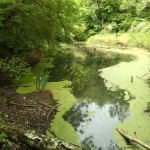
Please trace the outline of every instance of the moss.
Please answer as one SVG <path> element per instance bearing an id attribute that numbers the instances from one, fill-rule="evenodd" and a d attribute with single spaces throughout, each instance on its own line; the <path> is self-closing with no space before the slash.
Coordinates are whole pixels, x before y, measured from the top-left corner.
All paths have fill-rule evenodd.
<path id="1" fill-rule="evenodd" d="M 48 90 L 49 90 L 53 93 L 54 99 L 61 105 L 58 108 L 58 112 L 55 117 L 55 118 L 51 124 L 51 128 L 50 130 L 54 132 L 58 137 L 67 141 L 74 144 L 79 145 L 79 144 L 78 140 L 77 142 L 78 136 L 73 127 L 67 122 L 63 119 L 63 115 L 75 104 L 76 100 L 72 94 L 71 93 L 71 89 L 69 88 L 64 88 L 64 87 L 72 85 L 70 81 L 63 81 L 61 82 L 54 82 L 48 83 Z"/>

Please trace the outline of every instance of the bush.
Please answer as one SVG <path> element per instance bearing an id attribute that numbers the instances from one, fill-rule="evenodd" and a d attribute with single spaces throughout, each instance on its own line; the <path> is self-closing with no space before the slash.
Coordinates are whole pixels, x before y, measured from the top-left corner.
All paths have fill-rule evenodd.
<path id="1" fill-rule="evenodd" d="M 24 60 L 23 58 L 19 57 L 13 57 L 10 59 L 6 58 L 4 59 L 0 59 L 0 73 L 1 77 L 0 78 L 0 83 L 1 81 L 2 85 L 7 84 L 13 83 L 11 82 L 15 79 L 17 79 L 23 75 L 27 75 L 31 73 L 31 69 Z"/>
<path id="2" fill-rule="evenodd" d="M 130 31 L 133 33 L 149 33 L 150 31 L 150 22 L 148 21 L 143 21 L 139 22 L 140 23 L 133 25 L 135 24 L 132 25 Z"/>

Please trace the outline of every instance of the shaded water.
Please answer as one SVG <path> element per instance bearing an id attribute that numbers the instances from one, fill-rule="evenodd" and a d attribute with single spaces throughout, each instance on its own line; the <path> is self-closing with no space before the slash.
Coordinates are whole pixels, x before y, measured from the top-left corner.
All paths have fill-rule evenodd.
<path id="1" fill-rule="evenodd" d="M 76 94 L 76 100 L 77 98 L 78 102 L 70 111 L 66 113 L 65 118 L 68 122 L 72 124 L 76 131 L 79 135 L 79 140 L 85 147 L 90 148 L 97 150 L 103 149 L 104 150 L 110 150 L 114 149 L 117 150 L 119 149 L 113 139 L 113 131 L 112 129 L 115 124 L 119 122 L 123 122 L 124 120 L 125 119 L 130 117 L 131 116 L 128 107 L 129 109 L 129 103 L 123 99 L 127 98 L 126 97 L 127 92 L 118 89 L 118 91 L 109 91 L 104 85 L 104 80 L 101 78 L 93 78 L 92 76 L 91 83 L 87 84 L 85 89 L 80 93 L 79 92 L 77 96 Z M 128 100 L 132 98 L 131 96 L 128 96 Z M 89 84 L 94 83 L 91 85 Z"/>
<path id="2" fill-rule="evenodd" d="M 89 63 L 82 64 L 84 73 L 87 72 L 86 76 L 82 76 L 76 80 L 77 79 L 73 79 L 73 93 L 77 100 L 77 102 L 72 109 L 67 112 L 64 117 L 66 121 L 68 121 L 74 128 L 79 135 L 79 142 L 89 149 L 100 150 L 118 150 L 120 149 L 115 142 L 113 138 L 113 127 L 119 122 L 123 122 L 127 118 L 131 117 L 129 110 L 129 105 L 128 101 L 134 98 L 128 91 L 122 90 L 116 86 L 112 86 L 115 87 L 115 91 L 108 90 L 105 84 L 106 80 L 105 80 L 98 75 L 102 72 L 98 72 L 99 64 L 96 60 L 100 58 L 92 59 L 93 66 Z"/>
<path id="3" fill-rule="evenodd" d="M 137 60 L 127 63 L 123 62 L 117 65 L 110 67 L 105 68 L 101 70 L 102 72 L 101 76 L 107 81 L 105 84 L 109 90 L 114 85 L 115 85 L 122 89 L 128 89 L 133 96 L 134 94 L 134 98 L 133 100 L 128 103 L 130 103 L 129 107 L 133 117 L 127 119 L 122 123 L 118 123 L 113 129 L 117 128 L 122 129 L 127 133 L 132 136 L 137 138 L 149 145 L 150 145 L 150 122 L 149 117 L 144 111 L 146 108 L 149 101 L 150 103 L 150 89 L 147 81 L 150 77 L 149 71 L 150 61 L 149 56 L 149 52 L 139 49 L 129 49 L 124 52 L 129 53 L 137 56 Z M 144 150 L 145 149 L 137 144 L 135 144 L 127 145 L 127 144 L 123 138 L 114 130 L 115 134 L 114 134 L 115 139 L 119 145 L 121 147 L 127 150 L 131 150 L 133 149 L 140 150 Z"/>

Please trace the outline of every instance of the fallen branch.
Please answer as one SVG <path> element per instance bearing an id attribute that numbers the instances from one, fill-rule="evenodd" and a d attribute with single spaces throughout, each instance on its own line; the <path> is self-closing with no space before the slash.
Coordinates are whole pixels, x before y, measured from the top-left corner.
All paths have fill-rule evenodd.
<path id="1" fill-rule="evenodd" d="M 57 107 L 61 104 L 58 104 L 54 106 L 48 114 L 47 116 L 47 120 L 50 114 L 51 114 L 54 109 L 56 109 L 56 107 Z"/>
<path id="2" fill-rule="evenodd" d="M 128 135 L 121 129 L 117 129 L 119 128 L 115 129 L 126 139 L 130 141 L 134 142 L 140 145 L 149 150 L 150 150 L 150 146 L 136 138 L 132 137 Z"/>
<path id="3" fill-rule="evenodd" d="M 14 103 L 9 102 L 8 104 L 13 105 L 24 107 L 38 107 L 38 105 L 25 105 Z"/>
<path id="4" fill-rule="evenodd" d="M 53 107 L 44 103 L 39 102 L 39 104 L 40 104 L 49 108 L 51 108 Z"/>
<path id="5" fill-rule="evenodd" d="M 142 76 L 138 78 L 140 79 L 147 75 L 149 73 L 147 73 Z"/>

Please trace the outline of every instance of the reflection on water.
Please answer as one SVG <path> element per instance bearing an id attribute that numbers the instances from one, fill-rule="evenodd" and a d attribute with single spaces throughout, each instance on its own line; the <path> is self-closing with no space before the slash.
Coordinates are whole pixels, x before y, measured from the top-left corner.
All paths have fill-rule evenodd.
<path id="1" fill-rule="evenodd" d="M 85 78 L 80 80 L 81 82 L 82 83 L 87 83 L 80 86 L 81 85 L 76 85 L 78 90 L 77 89 L 74 93 L 78 101 L 78 102 L 69 112 L 68 111 L 64 117 L 69 123 L 71 123 L 74 128 L 79 135 L 80 139 L 78 140 L 88 149 L 90 148 L 96 150 L 120 150 L 120 149 L 113 140 L 113 128 L 117 122 L 123 122 L 125 119 L 130 117 L 131 116 L 128 109 L 129 108 L 129 104 L 127 100 L 133 99 L 132 98 L 132 96 L 126 91 L 119 89 L 115 91 L 111 91 L 106 88 L 104 84 L 104 80 L 100 77 L 97 74 L 98 71 L 91 69 L 90 75 Z M 87 80 L 89 82 L 82 82 L 83 80 Z"/>
<path id="2" fill-rule="evenodd" d="M 120 149 L 116 144 L 113 139 L 113 128 L 118 122 L 122 122 L 127 118 L 131 116 L 128 109 L 129 105 L 128 100 L 131 100 L 133 98 L 128 91 L 123 90 L 116 87 L 115 86 L 115 91 L 108 90 L 105 86 L 104 81 L 105 83 L 104 79 L 99 76 L 98 68 L 98 64 L 90 65 L 90 62 L 89 64 L 85 63 L 86 64 L 82 69 L 83 73 L 87 72 L 86 73 L 85 77 L 81 76 L 81 78 L 73 79 L 73 92 L 78 102 L 71 110 L 66 113 L 64 117 L 74 128 L 79 135 L 80 139 L 79 140 L 87 149 L 102 150 L 120 150 Z"/>
<path id="3" fill-rule="evenodd" d="M 119 150 L 119 149 L 116 144 L 113 140 L 113 133 L 112 129 L 115 124 L 120 121 L 122 121 L 126 118 L 130 117 L 130 115 L 128 111 L 128 105 L 127 103 L 107 104 L 106 104 L 102 107 L 101 107 L 94 102 L 89 102 L 85 101 L 83 102 L 79 102 L 67 113 L 65 117 L 69 123 L 71 123 L 80 136 L 80 142 L 87 148 L 92 148 L 98 150 L 102 149 L 105 150 L 111 149 Z"/>
<path id="4" fill-rule="evenodd" d="M 108 90 L 105 86 L 103 78 L 99 77 L 100 72 L 98 72 L 98 69 L 110 66 L 120 62 L 121 60 L 128 61 L 131 59 L 129 56 L 125 55 L 110 53 L 106 57 L 106 54 L 97 52 L 93 53 L 87 50 L 85 54 L 85 58 L 84 59 L 72 57 L 72 55 L 68 54 L 64 56 L 64 53 L 60 53 L 53 61 L 55 67 L 50 69 L 50 80 L 61 80 L 68 79 L 73 82 L 72 90 L 73 88 L 73 93 L 76 98 L 78 102 L 70 111 L 66 113 L 64 117 L 66 121 L 68 121 L 74 127 L 80 138 L 80 142 L 88 149 L 101 150 L 119 150 L 116 144 L 113 140 L 113 133 L 112 129 L 115 124 L 119 122 L 123 122 L 127 118 L 131 116 L 128 109 L 129 105 L 128 100 L 132 99 L 132 96 L 128 92 L 115 87 L 116 91 Z"/>

